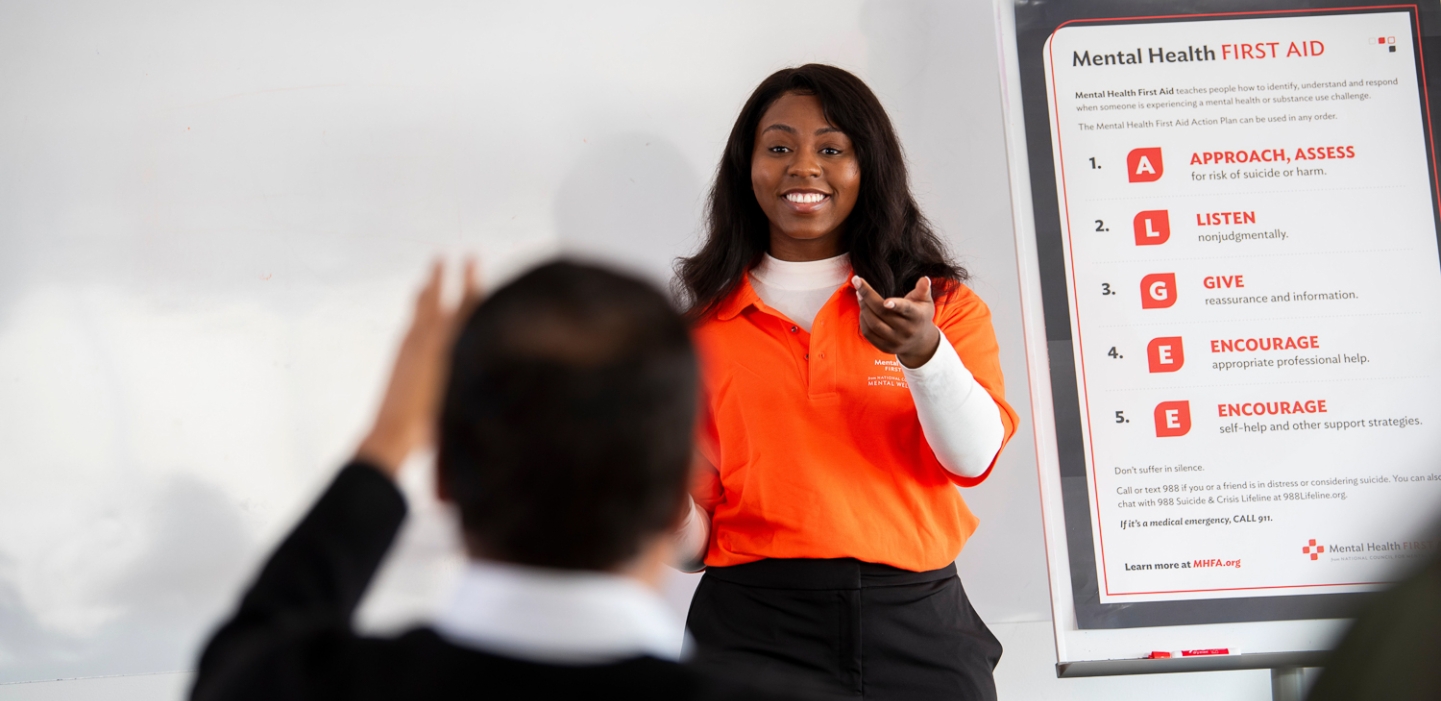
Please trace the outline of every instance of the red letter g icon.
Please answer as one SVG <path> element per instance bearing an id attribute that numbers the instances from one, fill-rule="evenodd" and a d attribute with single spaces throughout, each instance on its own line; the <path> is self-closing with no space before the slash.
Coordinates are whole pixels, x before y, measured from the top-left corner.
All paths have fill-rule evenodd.
<path id="1" fill-rule="evenodd" d="M 1176 281 L 1174 273 L 1157 273 L 1144 276 L 1141 281 L 1141 300 L 1143 309 L 1166 308 L 1173 306 L 1176 300 Z"/>

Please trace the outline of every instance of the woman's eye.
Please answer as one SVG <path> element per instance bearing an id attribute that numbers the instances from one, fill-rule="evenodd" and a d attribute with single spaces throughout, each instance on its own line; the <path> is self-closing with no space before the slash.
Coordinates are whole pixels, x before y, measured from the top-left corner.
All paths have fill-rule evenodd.
<path id="1" fill-rule="evenodd" d="M 841 155 L 841 150 L 831 147 L 827 147 L 822 149 L 822 154 L 830 156 Z"/>
<path id="2" fill-rule="evenodd" d="M 782 146 L 773 146 L 768 149 L 771 153 L 785 153 L 789 151 L 788 147 Z"/>

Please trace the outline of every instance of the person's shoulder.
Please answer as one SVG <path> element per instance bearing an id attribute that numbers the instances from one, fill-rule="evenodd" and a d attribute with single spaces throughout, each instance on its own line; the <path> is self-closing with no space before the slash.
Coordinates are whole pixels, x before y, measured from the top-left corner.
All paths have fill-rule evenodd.
<path id="1" fill-rule="evenodd" d="M 989 307 L 971 287 L 960 281 L 947 280 L 936 285 L 936 293 L 932 296 L 936 306 L 937 320 L 958 321 L 989 317 L 990 313 Z"/>
<path id="2" fill-rule="evenodd" d="M 692 311 L 692 327 L 694 331 L 710 330 L 725 326 L 726 322 L 730 322 L 758 301 L 758 296 L 751 284 L 748 276 L 742 276 L 731 289 L 705 308 L 698 312 Z"/>
<path id="3" fill-rule="evenodd" d="M 713 308 L 708 310 L 692 322 L 691 333 L 704 366 L 708 368 L 720 367 L 719 360 L 740 351 L 748 343 L 756 340 L 753 325 L 743 322 L 746 310 L 754 303 L 755 295 L 747 285 L 728 295 Z"/>
<path id="4" fill-rule="evenodd" d="M 952 305 L 983 304 L 980 297 L 966 282 L 950 279 L 933 278 L 933 298 L 937 305 Z"/>
<path id="5" fill-rule="evenodd" d="M 1435 663 L 1441 655 L 1441 603 L 1441 560 L 1434 557 L 1430 562 L 1385 592 L 1376 594 L 1336 647 L 1307 698 L 1319 701 L 1365 698 L 1407 701 L 1441 698 L 1441 667 Z"/>
<path id="6" fill-rule="evenodd" d="M 564 665 L 521 659 L 453 643 L 430 628 L 419 628 L 393 638 L 364 638 L 352 665 L 357 675 L 371 680 L 364 686 L 400 694 L 389 698 L 436 699 L 504 691 L 495 697 L 554 699 L 587 697 L 640 699 L 693 698 L 684 691 L 696 685 L 677 664 L 643 658 L 601 665 Z M 357 698 L 371 698 L 363 693 Z"/>
<path id="7" fill-rule="evenodd" d="M 453 644 L 429 628 L 421 628 L 396 638 L 374 641 L 390 658 L 380 666 L 403 670 L 409 686 L 416 692 L 411 698 L 426 698 L 445 689 L 523 689 L 525 698 L 552 699 L 591 697 L 632 699 L 640 701 L 665 699 L 707 701 L 779 701 L 788 697 L 705 674 L 683 664 L 651 657 L 637 657 L 606 664 L 590 665 L 553 664 L 523 660 Z"/>
<path id="8" fill-rule="evenodd" d="M 711 310 L 691 322 L 691 328 L 693 333 L 697 335 L 706 335 L 716 333 L 724 324 L 717 310 Z"/>

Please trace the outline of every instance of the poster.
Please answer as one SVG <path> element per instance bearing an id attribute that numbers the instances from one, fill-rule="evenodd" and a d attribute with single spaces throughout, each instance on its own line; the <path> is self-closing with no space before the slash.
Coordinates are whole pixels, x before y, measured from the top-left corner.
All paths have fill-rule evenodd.
<path id="1" fill-rule="evenodd" d="M 1263 599 L 1371 592 L 1438 546 L 1420 535 L 1441 507 L 1441 265 L 1428 100 L 1413 11 L 1339 8 L 1328 12 L 1240 12 L 1062 24 L 1042 48 L 1056 221 L 1073 379 L 1053 377 L 1076 411 L 1096 605 L 1249 599 L 1254 610 Z M 1052 285 L 1049 318 L 1062 288 Z"/>

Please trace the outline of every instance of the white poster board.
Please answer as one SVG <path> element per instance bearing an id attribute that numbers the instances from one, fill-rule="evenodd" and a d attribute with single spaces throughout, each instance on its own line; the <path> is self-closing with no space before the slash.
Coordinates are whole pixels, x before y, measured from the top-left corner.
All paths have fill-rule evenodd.
<path id="1" fill-rule="evenodd" d="M 1128 1 L 1015 4 L 997 3 L 1013 196 L 1059 672 L 1063 676 L 1316 664 L 1359 603 L 1437 547 L 1423 533 L 1441 502 L 1441 378 L 1432 367 L 1441 335 L 1441 257 L 1438 253 L 1438 196 L 1423 49 L 1435 5 L 1198 2 L 1166 7 Z"/>

